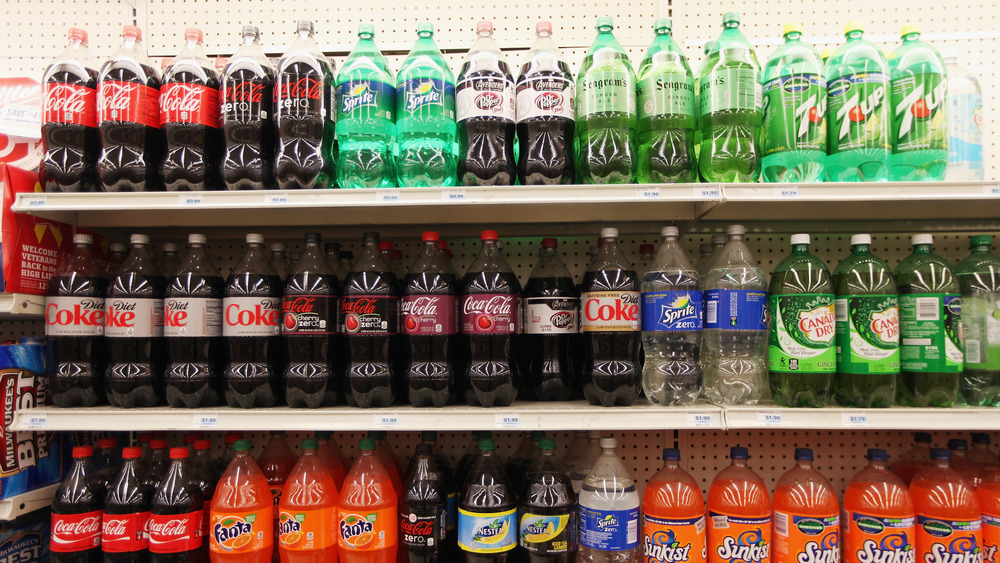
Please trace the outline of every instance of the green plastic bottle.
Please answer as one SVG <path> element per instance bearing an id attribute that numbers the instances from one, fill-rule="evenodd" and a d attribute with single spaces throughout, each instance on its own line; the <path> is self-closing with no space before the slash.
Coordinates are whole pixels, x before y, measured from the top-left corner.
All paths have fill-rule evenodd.
<path id="1" fill-rule="evenodd" d="M 901 372 L 897 389 L 897 400 L 901 405 L 923 407 L 951 407 L 957 402 L 964 362 L 961 338 L 961 302 L 958 283 L 953 272 L 945 260 L 932 252 L 933 237 L 929 234 L 917 234 L 912 237 L 913 251 L 897 266 L 895 278 L 899 293 L 900 341 Z"/>
<path id="2" fill-rule="evenodd" d="M 700 154 L 701 139 L 700 116 L 700 78 L 704 72 L 705 67 L 708 61 L 708 55 L 714 45 L 714 41 L 707 41 L 704 46 L 702 62 L 698 70 L 694 75 L 695 107 L 695 113 L 697 122 L 694 139 L 695 145 L 695 153 L 696 161 Z"/>
<path id="3" fill-rule="evenodd" d="M 852 253 L 833 271 L 833 282 L 835 295 L 837 370 L 834 387 L 835 396 L 840 405 L 850 407 L 889 407 L 894 403 L 900 366 L 899 341 L 899 314 L 897 288 L 891 269 L 884 261 L 871 253 L 871 237 L 865 233 L 851 236 Z"/>
<path id="4" fill-rule="evenodd" d="M 1000 258 L 991 252 L 991 237 L 987 235 L 977 235 L 970 238 L 971 254 L 956 265 L 956 273 L 962 298 L 961 320 L 965 338 L 965 370 L 961 384 L 961 393 L 967 403 L 974 406 L 1000 406 Z"/>
<path id="5" fill-rule="evenodd" d="M 830 272 L 824 263 L 809 251 L 810 239 L 809 234 L 796 234 L 791 237 L 792 253 L 777 265 L 772 275 L 769 290 L 769 306 L 770 322 L 768 359 L 770 388 L 776 404 L 788 407 L 823 407 L 828 404 L 836 370 L 834 293 Z"/>

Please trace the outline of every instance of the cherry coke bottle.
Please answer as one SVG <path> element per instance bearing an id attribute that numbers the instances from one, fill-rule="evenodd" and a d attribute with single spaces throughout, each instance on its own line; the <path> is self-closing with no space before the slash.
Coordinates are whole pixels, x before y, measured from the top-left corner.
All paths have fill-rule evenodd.
<path id="1" fill-rule="evenodd" d="M 222 162 L 222 174 L 225 187 L 230 190 L 265 189 L 274 186 L 273 167 L 275 138 L 273 116 L 273 109 L 275 72 L 259 43 L 260 33 L 257 27 L 247 24 L 242 31 L 243 43 L 226 65 L 221 78 L 221 120 L 224 139 L 224 156 Z"/>
<path id="2" fill-rule="evenodd" d="M 189 449 L 183 446 L 171 448 L 170 453 L 171 463 L 166 475 L 157 487 L 152 501 L 149 528 L 150 563 L 193 563 L 202 561 L 203 544 L 206 540 L 203 535 L 204 497 L 201 489 L 193 477 L 189 459 Z"/>
<path id="3" fill-rule="evenodd" d="M 214 190 L 222 188 L 219 166 L 222 155 L 223 138 L 219 125 L 219 74 L 205 53 L 202 30 L 188 27 L 184 33 L 185 44 L 171 65 L 163 74 L 160 98 L 160 121 L 166 144 L 166 156 L 162 163 L 162 175 L 165 187 L 168 191 L 191 190 Z"/>
<path id="4" fill-rule="evenodd" d="M 423 248 L 407 274 L 403 285 L 402 322 L 406 340 L 407 363 L 404 372 L 410 405 L 421 407 L 426 406 L 443 407 L 455 398 L 460 354 L 458 305 L 459 285 L 456 275 L 447 267 L 444 254 L 438 248 L 438 232 L 429 231 L 422 234 Z"/>
<path id="5" fill-rule="evenodd" d="M 102 519 L 105 494 L 104 486 L 96 476 L 90 461 L 93 451 L 90 446 L 79 446 L 72 449 L 72 463 L 66 476 L 58 487 L 51 505 L 51 528 L 50 559 L 51 563 L 100 563 L 102 559 L 101 543 Z"/>
<path id="6" fill-rule="evenodd" d="M 264 236 L 251 232 L 246 238 L 246 249 L 238 264 L 228 278 L 223 303 L 223 333 L 228 353 L 228 363 L 224 372 L 224 393 L 227 404 L 232 407 L 248 408 L 273 406 L 280 398 L 283 350 L 280 333 L 280 318 L 282 282 L 268 262 L 264 249 Z"/>
<path id="7" fill-rule="evenodd" d="M 140 462 L 142 447 L 127 447 L 122 450 L 123 465 L 109 487 L 105 498 L 101 542 L 105 563 L 142 563 L 148 561 L 148 538 L 151 504 L 154 488 L 148 483 L 146 474 Z"/>
<path id="8" fill-rule="evenodd" d="M 124 44 L 101 69 L 98 78 L 98 124 L 102 147 L 98 163 L 98 172 L 102 188 L 109 192 L 150 191 L 163 190 L 158 170 L 164 147 L 159 114 L 160 74 L 150 63 L 141 42 L 142 34 L 137 26 L 124 26 Z"/>
<path id="9" fill-rule="evenodd" d="M 70 27 L 67 47 L 44 72 L 42 82 L 42 133 L 43 155 L 39 168 L 40 182 L 45 192 L 88 192 L 97 190 L 97 177 L 96 164 L 100 146 L 97 124 L 96 66 L 88 51 L 88 36 L 85 30 Z"/>
<path id="10" fill-rule="evenodd" d="M 286 279 L 282 303 L 282 332 L 287 353 L 287 364 L 284 375 L 286 401 L 290 407 L 315 408 L 334 405 L 338 401 L 337 374 L 335 357 L 338 353 L 339 304 L 340 284 L 327 263 L 320 247 L 320 234 L 307 233 L 304 253 Z"/>
<path id="11" fill-rule="evenodd" d="M 465 341 L 466 365 L 464 371 L 463 384 L 466 402 L 470 405 L 491 406 L 510 406 L 517 396 L 519 379 L 518 367 L 515 360 L 517 339 L 520 329 L 520 306 L 521 284 L 504 258 L 498 244 L 498 232 L 493 230 L 484 230 L 481 234 L 482 246 L 478 255 L 469 267 L 464 277 L 461 310 L 462 331 Z"/>
<path id="12" fill-rule="evenodd" d="M 130 238 L 131 250 L 119 272 L 111 281 L 106 299 L 107 321 L 105 330 L 109 351 L 109 364 L 106 372 L 105 389 L 110 405 L 118 407 L 154 407 L 161 399 L 166 353 L 163 331 L 163 317 L 166 280 L 158 271 L 149 253 L 149 236 L 134 233 Z"/>
<path id="13" fill-rule="evenodd" d="M 220 402 L 225 349 L 222 337 L 222 301 L 225 290 L 225 282 L 207 254 L 205 235 L 192 233 L 188 238 L 189 250 L 177 272 L 168 280 L 164 311 L 164 335 L 167 345 L 168 362 L 165 374 L 165 394 L 169 406 L 191 408 L 215 406 Z"/>

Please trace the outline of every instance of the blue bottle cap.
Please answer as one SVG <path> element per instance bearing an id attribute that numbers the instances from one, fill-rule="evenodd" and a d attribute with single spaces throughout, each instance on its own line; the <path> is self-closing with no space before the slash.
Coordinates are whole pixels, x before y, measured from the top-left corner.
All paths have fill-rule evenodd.
<path id="1" fill-rule="evenodd" d="M 812 461 L 814 458 L 813 450 L 809 448 L 796 448 L 794 454 L 794 458 L 797 460 L 801 460 Z"/>
<path id="2" fill-rule="evenodd" d="M 870 461 L 887 461 L 888 459 L 887 452 L 883 449 L 879 449 L 873 448 L 868 450 L 867 459 Z"/>
<path id="3" fill-rule="evenodd" d="M 928 444 L 931 443 L 931 437 L 930 433 L 926 432 L 915 432 L 914 435 L 914 443 L 924 443 Z"/>
<path id="4" fill-rule="evenodd" d="M 668 461 L 680 461 L 680 454 L 679 449 L 673 448 L 667 448 L 663 450 L 663 460 Z"/>
<path id="5" fill-rule="evenodd" d="M 949 449 L 939 448 L 932 448 L 931 451 L 930 458 L 933 460 L 949 460 L 950 462 L 951 456 Z"/>
<path id="6" fill-rule="evenodd" d="M 964 451 L 968 450 L 968 442 L 964 439 L 950 439 L 948 442 L 948 450 L 957 450 Z"/>
<path id="7" fill-rule="evenodd" d="M 732 447 L 730 457 L 732 459 L 742 459 L 744 460 L 749 458 L 749 453 L 747 448 L 743 447 Z"/>

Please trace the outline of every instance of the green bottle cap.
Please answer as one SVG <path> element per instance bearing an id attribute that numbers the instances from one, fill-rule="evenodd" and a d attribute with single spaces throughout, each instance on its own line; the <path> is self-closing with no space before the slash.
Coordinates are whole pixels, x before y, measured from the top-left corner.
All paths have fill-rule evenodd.
<path id="1" fill-rule="evenodd" d="M 602 16 L 597 19 L 596 27 L 599 31 L 603 31 L 603 28 L 608 28 L 608 32 L 609 31 L 614 29 L 613 23 L 613 19 L 608 16 Z"/>
<path id="2" fill-rule="evenodd" d="M 422 441 L 437 441 L 437 435 L 436 431 L 422 431 Z"/>
<path id="3" fill-rule="evenodd" d="M 385 438 L 386 432 L 384 431 L 369 431 L 367 437 L 374 440 L 381 440 Z"/>
<path id="4" fill-rule="evenodd" d="M 234 451 L 239 452 L 247 452 L 251 450 L 252 444 L 250 440 L 243 439 L 237 440 L 234 444 Z"/>
<path id="5" fill-rule="evenodd" d="M 481 440 L 484 439 L 488 439 L 492 438 L 492 432 L 490 431 L 478 431 L 475 433 L 477 438 Z"/>
<path id="6" fill-rule="evenodd" d="M 538 441 L 545 437 L 545 432 L 543 431 L 531 431 L 530 435 L 530 439 L 533 441 Z"/>
<path id="7" fill-rule="evenodd" d="M 306 438 L 301 441 L 301 450 L 314 450 L 318 448 L 318 443 L 316 439 L 310 438 Z"/>
<path id="8" fill-rule="evenodd" d="M 985 246 L 992 246 L 992 237 L 989 235 L 975 235 L 970 237 L 970 247 Z"/>
<path id="9" fill-rule="evenodd" d="M 315 439 L 320 440 L 328 440 L 330 436 L 330 432 L 328 431 L 315 431 L 314 434 Z"/>
<path id="10" fill-rule="evenodd" d="M 359 449 L 363 451 L 369 451 L 374 450 L 376 446 L 375 444 L 375 440 L 371 438 L 364 438 L 359 441 Z"/>
<path id="11" fill-rule="evenodd" d="M 417 27 L 418 34 L 423 33 L 427 33 L 434 34 L 434 27 L 433 23 L 429 22 L 420 22 Z"/>
<path id="12" fill-rule="evenodd" d="M 496 445 L 494 439 L 480 439 L 479 442 L 478 447 L 480 451 L 491 451 L 495 450 Z"/>
<path id="13" fill-rule="evenodd" d="M 555 449 L 555 439 L 551 438 L 545 438 L 540 441 L 539 446 L 540 450 L 545 451 L 550 451 Z"/>
<path id="14" fill-rule="evenodd" d="M 372 37 L 374 36 L 375 30 L 373 25 L 369 23 L 360 23 L 358 29 L 358 35 L 362 36 L 366 35 Z"/>
<path id="15" fill-rule="evenodd" d="M 724 14 L 723 19 L 723 24 L 735 23 L 738 24 L 740 23 L 740 13 L 736 11 L 732 11 Z"/>
<path id="16" fill-rule="evenodd" d="M 658 33 L 663 32 L 671 33 L 672 27 L 672 22 L 670 18 L 658 18 L 654 23 L 654 31 Z"/>

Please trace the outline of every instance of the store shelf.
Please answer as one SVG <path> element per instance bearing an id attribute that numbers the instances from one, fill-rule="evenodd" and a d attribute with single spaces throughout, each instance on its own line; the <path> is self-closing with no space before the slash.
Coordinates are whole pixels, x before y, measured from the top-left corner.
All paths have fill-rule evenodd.
<path id="1" fill-rule="evenodd" d="M 44 296 L 16 293 L 0 293 L 0 318 L 17 317 L 41 317 L 44 312 Z"/>
<path id="2" fill-rule="evenodd" d="M 727 429 L 791 429 L 836 430 L 844 429 L 863 430 L 1000 430 L 1000 409 L 959 407 L 951 408 L 906 408 L 898 407 L 883 409 L 853 409 L 832 407 L 819 409 L 793 408 L 782 408 L 771 405 L 760 405 L 753 407 L 723 407 L 724 422 Z"/>
<path id="3" fill-rule="evenodd" d="M 6 499 L 0 500 L 0 521 L 11 521 L 22 515 L 50 506 L 54 496 L 55 492 L 59 485 L 55 484 L 40 488 L 18 495 Z"/>

